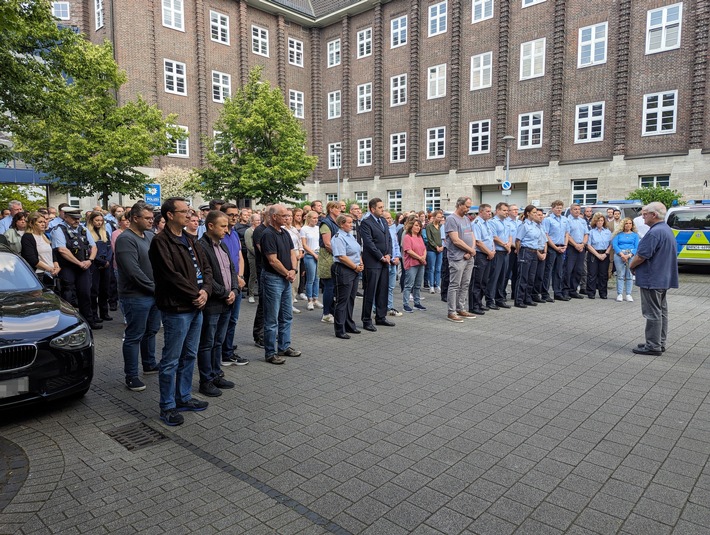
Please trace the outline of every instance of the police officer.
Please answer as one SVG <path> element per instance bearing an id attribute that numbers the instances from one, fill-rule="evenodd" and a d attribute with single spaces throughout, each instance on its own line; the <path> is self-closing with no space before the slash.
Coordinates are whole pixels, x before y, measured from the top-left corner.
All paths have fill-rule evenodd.
<path id="1" fill-rule="evenodd" d="M 99 319 L 94 316 L 91 306 L 91 291 L 92 277 L 90 269 L 97 254 L 97 249 L 94 239 L 80 223 L 81 212 L 79 208 L 65 207 L 63 211 L 63 220 L 51 231 L 52 247 L 57 250 L 60 267 L 61 293 L 63 298 L 77 308 L 87 321 L 92 329 L 102 329 Z"/>
<path id="2" fill-rule="evenodd" d="M 496 206 L 496 214 L 489 222 L 489 227 L 491 228 L 495 245 L 495 257 L 491 263 L 490 274 L 486 296 L 487 305 L 490 309 L 494 305 L 500 308 L 511 308 L 506 302 L 506 290 L 509 254 L 513 245 L 513 239 L 512 228 L 507 222 L 509 210 L 509 205 L 504 202 L 499 202 Z"/>
<path id="3" fill-rule="evenodd" d="M 568 245 L 566 262 L 564 295 L 572 298 L 583 299 L 577 290 L 582 278 L 586 256 L 586 247 L 589 232 L 586 219 L 581 214 L 581 207 L 577 204 L 572 204 L 568 218 L 569 224 Z"/>
<path id="4" fill-rule="evenodd" d="M 536 306 L 532 299 L 532 295 L 541 242 L 545 237 L 537 222 L 537 208 L 533 205 L 528 205 L 524 210 L 522 224 L 518 226 L 516 237 L 516 245 L 518 268 L 517 287 L 515 293 L 515 308 L 527 308 L 527 306 Z"/>
<path id="5" fill-rule="evenodd" d="M 489 221 L 492 217 L 491 206 L 487 204 L 481 204 L 479 207 L 479 214 L 473 222 L 472 228 L 474 229 L 476 254 L 471 283 L 469 289 L 469 312 L 478 315 L 483 315 L 489 308 L 498 309 L 494 302 L 492 307 L 484 306 L 483 300 L 486 294 L 490 270 L 490 263 L 495 257 L 495 249 L 493 237 L 493 233 L 489 225 Z"/>

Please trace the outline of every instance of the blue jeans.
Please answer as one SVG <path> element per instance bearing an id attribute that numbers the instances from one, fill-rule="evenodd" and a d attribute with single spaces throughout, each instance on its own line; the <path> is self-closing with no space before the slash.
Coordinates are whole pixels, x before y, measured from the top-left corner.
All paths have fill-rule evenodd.
<path id="1" fill-rule="evenodd" d="M 628 262 L 624 263 L 623 259 L 617 254 L 614 254 L 614 264 L 616 268 L 617 284 L 617 294 L 627 293 L 626 294 L 631 296 L 633 284 L 633 279 L 629 267 L 630 262 L 632 261 L 633 257 L 629 258 Z"/>
<path id="2" fill-rule="evenodd" d="M 292 295 L 290 282 L 283 277 L 266 271 L 262 271 L 260 291 L 260 299 L 264 301 L 264 345 L 266 358 L 274 355 L 279 351 L 284 351 L 290 346 L 291 340 L 292 306 Z"/>
<path id="3" fill-rule="evenodd" d="M 143 297 L 121 297 L 120 301 L 126 322 L 122 349 L 124 361 L 124 371 L 127 378 L 138 376 L 138 361 L 140 352 L 143 369 L 150 369 L 156 366 L 155 352 L 156 344 L 155 339 L 161 323 L 161 316 L 155 304 L 154 298 L 150 296 Z"/>
<path id="4" fill-rule="evenodd" d="M 387 307 L 388 311 L 394 308 L 393 297 L 393 292 L 396 285 L 396 278 L 398 267 L 399 266 L 390 264 L 389 267 L 388 290 L 388 302 Z"/>
<path id="5" fill-rule="evenodd" d="M 413 295 L 415 305 L 420 305 L 420 290 L 425 270 L 425 266 L 421 265 L 414 265 L 406 270 L 404 290 L 402 294 L 404 306 L 409 306 L 409 299 L 410 291 Z"/>
<path id="6" fill-rule="evenodd" d="M 232 313 L 232 307 L 230 307 L 222 313 L 203 313 L 203 319 L 198 349 L 198 367 L 200 383 L 205 383 L 210 381 L 220 375 L 221 369 L 221 363 L 222 347 L 230 320 Z"/>
<path id="7" fill-rule="evenodd" d="M 319 294 L 319 280 L 317 272 L 317 261 L 313 256 L 306 254 L 304 258 L 304 261 L 306 269 L 306 283 L 305 290 L 306 296 L 310 299 L 317 299 Z"/>
<path id="8" fill-rule="evenodd" d="M 426 260 L 427 258 L 426 272 L 428 282 L 430 287 L 439 287 L 441 284 L 441 271 L 443 256 L 443 252 L 427 251 Z"/>
<path id="9" fill-rule="evenodd" d="M 164 345 L 160 362 L 159 378 L 160 396 L 160 409 L 165 410 L 175 408 L 176 400 L 184 403 L 191 399 L 192 378 L 197 354 L 203 318 L 201 310 L 195 310 L 190 312 L 180 313 L 161 311 L 164 333 Z"/>
<path id="10" fill-rule="evenodd" d="M 323 287 L 323 315 L 333 314 L 332 313 L 334 297 L 334 282 L 332 278 L 327 279 L 322 279 Z"/>
<path id="11" fill-rule="evenodd" d="M 234 355 L 236 347 L 234 340 L 235 333 L 241 307 L 242 297 L 242 292 L 236 292 L 236 297 L 231 309 L 231 313 L 223 342 L 221 351 L 222 357 L 230 357 Z"/>

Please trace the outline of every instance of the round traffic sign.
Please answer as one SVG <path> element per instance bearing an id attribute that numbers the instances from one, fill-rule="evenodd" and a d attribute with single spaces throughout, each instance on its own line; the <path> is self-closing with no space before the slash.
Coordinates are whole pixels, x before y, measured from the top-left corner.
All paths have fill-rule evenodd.
<path id="1" fill-rule="evenodd" d="M 511 182 L 507 181 L 504 181 L 502 184 L 502 189 L 505 190 L 510 190 L 512 186 Z"/>

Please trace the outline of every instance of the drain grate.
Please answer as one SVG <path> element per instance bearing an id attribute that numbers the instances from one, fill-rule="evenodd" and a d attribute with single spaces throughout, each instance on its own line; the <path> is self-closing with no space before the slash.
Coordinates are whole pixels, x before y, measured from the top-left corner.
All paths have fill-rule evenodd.
<path id="1" fill-rule="evenodd" d="M 169 438 L 142 422 L 138 422 L 115 429 L 107 434 L 128 450 L 133 451 L 150 445 Z"/>

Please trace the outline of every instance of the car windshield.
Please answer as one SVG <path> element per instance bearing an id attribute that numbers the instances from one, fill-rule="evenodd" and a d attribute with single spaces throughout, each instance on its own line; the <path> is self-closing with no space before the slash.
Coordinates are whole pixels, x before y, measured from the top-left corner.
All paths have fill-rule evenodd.
<path id="1" fill-rule="evenodd" d="M 673 211 L 668 217 L 668 225 L 677 230 L 701 230 L 710 231 L 710 207 L 706 208 L 684 209 Z"/>
<path id="2" fill-rule="evenodd" d="M 35 290 L 41 290 L 42 286 L 36 276 L 22 259 L 16 255 L 11 253 L 0 253 L 0 292 L 26 291 Z"/>

